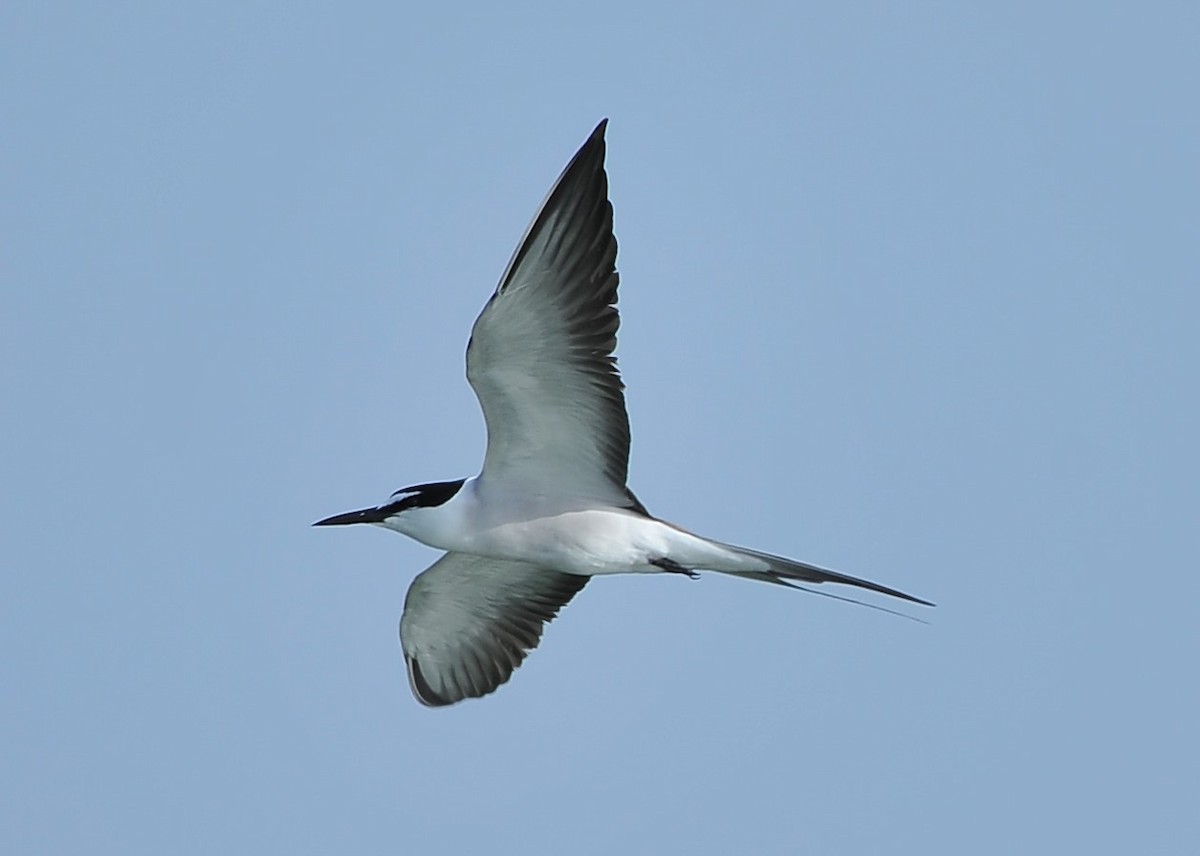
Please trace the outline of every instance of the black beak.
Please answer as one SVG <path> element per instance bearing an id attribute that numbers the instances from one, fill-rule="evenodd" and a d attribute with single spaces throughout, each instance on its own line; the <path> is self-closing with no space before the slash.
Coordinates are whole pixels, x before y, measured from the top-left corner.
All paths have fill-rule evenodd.
<path id="1" fill-rule="evenodd" d="M 380 522 L 386 518 L 386 514 L 380 508 L 369 508 L 332 516 L 316 522 L 312 526 L 328 526 L 364 523 L 375 523 Z"/>

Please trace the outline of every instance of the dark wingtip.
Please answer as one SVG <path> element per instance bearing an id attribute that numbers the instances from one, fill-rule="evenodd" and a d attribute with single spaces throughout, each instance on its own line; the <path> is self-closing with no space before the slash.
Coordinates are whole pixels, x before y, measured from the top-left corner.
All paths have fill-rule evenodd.
<path id="1" fill-rule="evenodd" d="M 605 135 L 608 119 L 604 118 L 598 124 L 578 151 L 572 163 L 585 157 L 591 157 L 593 152 L 599 151 L 602 163 L 606 146 Z"/>
<path id="2" fill-rule="evenodd" d="M 423 674 L 418 663 L 415 658 L 405 656 L 412 690 L 414 695 L 420 703 L 428 707 L 441 707 L 448 706 L 463 699 L 450 697 L 434 691 Z"/>

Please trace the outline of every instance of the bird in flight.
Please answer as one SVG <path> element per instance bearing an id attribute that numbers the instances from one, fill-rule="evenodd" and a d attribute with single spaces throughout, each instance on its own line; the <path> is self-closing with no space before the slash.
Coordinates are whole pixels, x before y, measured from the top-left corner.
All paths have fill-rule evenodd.
<path id="1" fill-rule="evenodd" d="M 891 588 L 813 565 L 709 539 L 651 515 L 626 484 L 630 436 L 622 385 L 614 355 L 618 325 L 616 244 L 605 169 L 605 120 L 600 123 L 559 176 L 515 251 L 497 287 L 473 326 L 466 353 L 466 374 L 486 417 L 487 443 L 482 469 L 477 477 L 403 487 L 377 506 L 324 518 L 316 526 L 368 523 L 391 529 L 446 553 L 410 584 L 399 628 L 412 693 L 426 706 L 443 706 L 491 693 L 504 683 L 539 641 L 545 625 L 597 574 L 670 573 L 696 577 L 701 569 L 793 587 L 796 582 L 846 584 L 930 607 L 931 603 Z"/>

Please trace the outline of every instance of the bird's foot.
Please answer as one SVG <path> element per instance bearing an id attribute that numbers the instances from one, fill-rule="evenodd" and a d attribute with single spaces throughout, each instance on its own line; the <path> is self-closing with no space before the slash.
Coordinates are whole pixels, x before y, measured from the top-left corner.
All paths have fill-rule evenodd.
<path id="1" fill-rule="evenodd" d="M 691 569 L 687 568 L 668 558 L 662 557 L 651 561 L 650 563 L 666 572 L 683 574 L 687 576 L 691 579 L 699 579 L 700 574 Z"/>

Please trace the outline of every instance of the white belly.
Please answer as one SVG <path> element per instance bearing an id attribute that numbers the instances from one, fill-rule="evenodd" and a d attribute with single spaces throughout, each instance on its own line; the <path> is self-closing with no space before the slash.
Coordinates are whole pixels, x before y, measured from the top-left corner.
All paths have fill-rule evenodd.
<path id="1" fill-rule="evenodd" d="M 525 521 L 501 523 L 477 532 L 464 547 L 474 553 L 530 562 L 566 572 L 591 575 L 595 574 L 653 572 L 661 570 L 649 563 L 669 553 L 670 545 L 662 530 L 667 528 L 655 521 L 611 510 L 582 510 L 562 513 Z"/>
<path id="2" fill-rule="evenodd" d="M 467 547 L 472 553 L 531 562 L 565 572 L 588 575 L 627 573 L 658 573 L 665 570 L 653 562 L 668 559 L 686 568 L 741 569 L 746 566 L 745 559 L 704 539 L 657 520 L 615 510 L 582 510 L 517 522 L 504 523 L 479 532 Z"/>
<path id="3" fill-rule="evenodd" d="M 653 563 L 666 559 L 685 568 L 734 571 L 763 569 L 762 564 L 669 524 L 621 509 L 576 507 L 565 509 L 557 502 L 534 503 L 529 497 L 495 498 L 488 504 L 480 503 L 471 479 L 463 489 L 447 504 L 429 509 L 417 509 L 382 524 L 436 548 L 496 558 L 528 562 L 564 572 L 585 575 L 625 573 L 659 573 L 664 569 Z"/>

